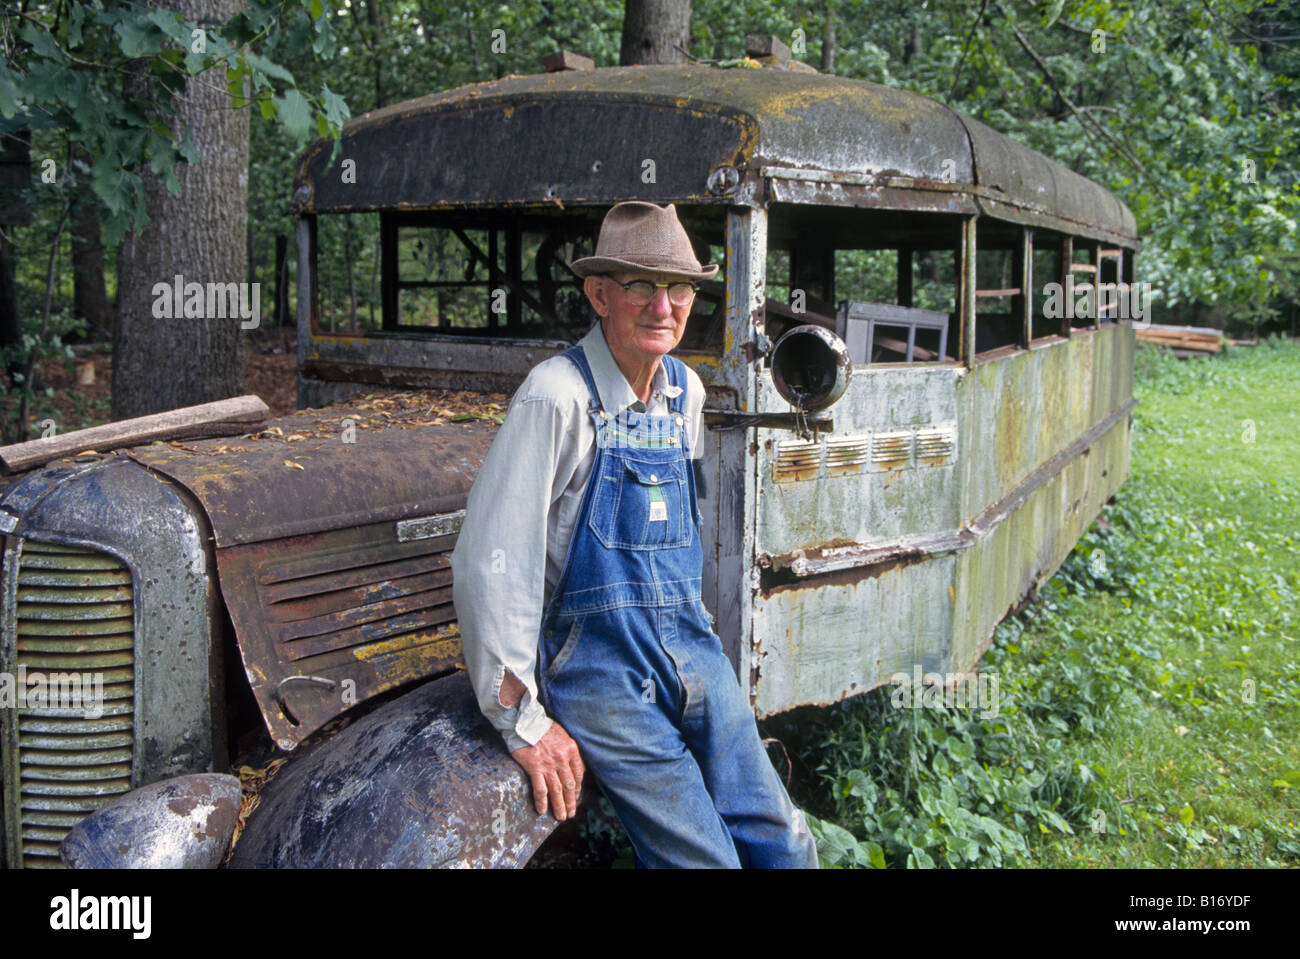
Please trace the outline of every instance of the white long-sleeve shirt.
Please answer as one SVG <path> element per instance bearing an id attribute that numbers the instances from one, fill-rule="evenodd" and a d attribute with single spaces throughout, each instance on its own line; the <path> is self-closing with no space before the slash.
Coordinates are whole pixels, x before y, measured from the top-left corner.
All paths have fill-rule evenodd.
<path id="1" fill-rule="evenodd" d="M 483 714 L 501 732 L 509 752 L 535 744 L 548 731 L 552 722 L 539 702 L 535 674 L 542 615 L 561 571 L 594 460 L 596 434 L 588 412 L 589 392 L 578 368 L 568 359 L 557 355 L 535 366 L 518 390 L 469 495 L 465 519 L 452 558 L 453 594 L 469 675 Z M 603 408 L 612 416 L 640 402 L 614 360 L 598 323 L 579 343 L 586 354 Z M 688 367 L 685 412 L 691 455 L 699 456 L 704 390 L 698 375 Z M 678 395 L 661 364 L 652 381 L 652 395 L 645 411 L 652 415 L 668 415 L 668 400 Z M 500 688 L 507 669 L 526 687 L 518 706 L 506 707 L 500 703 Z"/>

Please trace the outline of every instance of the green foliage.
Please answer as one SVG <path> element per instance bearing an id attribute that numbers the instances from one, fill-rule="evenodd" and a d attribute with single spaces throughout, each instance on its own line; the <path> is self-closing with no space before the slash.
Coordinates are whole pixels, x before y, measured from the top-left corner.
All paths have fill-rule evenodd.
<path id="1" fill-rule="evenodd" d="M 53 388 L 39 384 L 34 375 L 29 376 L 27 371 L 36 369 L 45 360 L 57 357 L 72 359 L 74 355 L 68 341 L 85 333 L 85 322 L 71 315 L 69 311 L 63 310 L 52 314 L 43 333 L 40 316 L 34 313 L 24 314 L 20 342 L 0 347 L 0 369 L 9 370 L 8 376 L 0 383 L 0 431 L 5 443 L 20 442 L 30 438 L 30 421 L 39 421 L 48 417 L 56 419 L 56 429 L 63 430 L 66 425 L 58 421 L 58 417 L 43 408 L 41 401 L 53 396 Z"/>
<path id="2" fill-rule="evenodd" d="M 598 794 L 595 802 L 586 804 L 584 817 L 579 826 L 579 835 L 586 841 L 588 853 L 599 861 L 609 860 L 615 869 L 635 868 L 635 855 L 630 840 L 610 802 L 603 794 Z"/>
<path id="3" fill-rule="evenodd" d="M 1126 821 L 1124 812 L 1109 794 L 1104 764 L 1070 761 L 1061 756 L 1066 742 L 1091 740 L 1109 712 L 1123 702 L 1130 664 L 1120 662 L 1108 673 L 1096 674 L 1088 668 L 1094 645 L 1068 640 L 1061 647 L 1016 661 L 1014 670 L 994 651 L 987 655 L 983 669 L 1001 676 L 996 714 L 989 708 L 899 708 L 889 686 L 834 706 L 815 724 L 802 757 L 829 790 L 829 799 L 817 804 L 814 829 L 825 866 L 867 865 L 915 868 L 1013 865 L 1028 857 L 1028 840 L 1039 834 L 1070 835 L 1099 821 L 1098 810 L 1116 832 Z M 1019 651 L 1020 623 L 1010 622 L 999 631 L 994 649 Z M 850 842 L 847 826 L 860 830 L 864 840 Z"/>
<path id="4" fill-rule="evenodd" d="M 88 184 L 102 206 L 104 238 L 111 245 L 147 222 L 141 173 L 146 165 L 174 195 L 179 191 L 174 164 L 199 160 L 198 149 L 175 121 L 175 98 L 191 83 L 210 83 L 222 76 L 237 110 L 255 101 L 265 118 L 278 118 L 292 138 L 302 139 L 314 130 L 335 135 L 349 115 L 345 102 L 322 83 L 318 96 L 298 89 L 293 74 L 266 56 L 290 37 L 299 41 L 311 36 L 315 55 L 328 58 L 334 49 L 332 28 L 319 0 L 253 0 L 226 22 L 190 22 L 171 10 L 145 4 L 90 1 L 33 6 L 29 12 L 7 4 L 0 13 L 0 31 L 8 40 L 0 67 L 0 130 L 59 131 L 68 158 L 54 157 L 66 172 L 76 145 L 82 145 L 93 160 Z"/>
<path id="5" fill-rule="evenodd" d="M 517 73 L 539 73 L 543 57 L 561 47 L 590 55 L 598 66 L 617 66 L 623 6 L 618 0 L 578 3 L 573 0 L 528 0 L 523 3 L 476 5 L 445 2 L 379 2 L 377 26 L 370 22 L 367 2 L 353 2 L 347 15 L 332 21 L 339 56 L 327 63 L 310 50 L 310 44 L 285 42 L 276 57 L 293 73 L 302 89 L 321 87 L 343 96 L 356 114 L 441 90 Z M 292 234 L 292 219 L 287 203 L 300 146 L 280 124 L 262 121 L 255 115 L 251 129 L 249 219 L 253 226 L 257 269 L 264 276 L 270 276 L 276 236 Z M 362 322 L 368 322 L 372 298 L 377 304 L 378 292 L 370 286 L 371 267 L 378 250 L 377 229 L 358 223 L 351 250 Z M 342 241 L 333 242 L 320 263 L 322 282 L 332 284 L 340 305 L 347 296 L 347 268 Z"/>
<path id="6" fill-rule="evenodd" d="M 1300 32 L 1300 12 L 1261 0 L 1167 6 L 1148 0 L 1122 4 L 1108 0 L 930 0 L 847 0 L 793 7 L 766 0 L 695 0 L 690 54 L 706 60 L 735 62 L 749 32 L 772 33 L 794 47 L 799 58 L 819 68 L 830 17 L 836 73 L 917 90 L 977 118 L 1113 189 L 1132 208 L 1144 239 L 1138 276 L 1156 286 L 1157 322 L 1194 304 L 1213 304 L 1215 321 L 1253 325 L 1277 316 L 1300 288 L 1300 191 L 1295 160 L 1300 132 L 1296 81 L 1300 65 L 1292 37 Z M 217 75 L 254 108 L 249 185 L 256 269 L 268 277 L 275 237 L 292 232 L 287 200 L 297 156 L 307 135 L 332 135 L 350 114 L 506 74 L 536 72 L 544 55 L 560 47 L 587 53 L 601 66 L 617 64 L 623 3 L 540 0 L 506 4 L 358 0 L 335 10 L 316 0 L 254 0 L 230 22 L 193 25 L 154 5 L 87 1 L 5 8 L 0 27 L 13 41 L 0 68 L 0 124 L 35 127 L 41 156 L 62 156 L 69 141 L 90 147 L 92 190 L 102 203 L 110 246 L 143 211 L 139 173 L 146 164 L 174 189 L 176 163 L 195 157 L 193 145 L 168 122 L 173 96 L 187 83 Z M 155 79 L 153 93 L 139 94 L 121 81 L 138 70 Z M 191 50 L 196 26 L 206 28 L 206 53 Z M 62 135 L 39 139 L 46 127 Z"/>
<path id="7" fill-rule="evenodd" d="M 1264 0 L 1170 5 L 1154 1 L 1058 0 L 937 0 L 919 5 L 906 0 L 843 0 L 802 9 L 762 2 L 697 1 L 693 6 L 693 46 L 705 57 L 735 56 L 747 32 L 771 33 L 792 44 L 799 29 L 808 46 L 802 60 L 820 67 L 828 10 L 835 29 L 835 73 L 919 91 L 974 117 L 1114 190 L 1133 211 L 1143 242 L 1138 275 L 1157 289 L 1157 311 L 1193 302 L 1221 305 L 1221 317 L 1251 323 L 1278 314 L 1300 279 L 1300 175 L 1296 163 L 1300 132 L 1295 35 L 1300 33 L 1300 11 Z M 908 52 L 914 36 L 922 50 Z"/>

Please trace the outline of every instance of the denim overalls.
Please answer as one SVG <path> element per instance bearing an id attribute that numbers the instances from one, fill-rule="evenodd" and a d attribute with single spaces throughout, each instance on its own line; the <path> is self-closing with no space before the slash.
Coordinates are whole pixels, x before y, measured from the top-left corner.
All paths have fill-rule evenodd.
<path id="1" fill-rule="evenodd" d="M 793 806 L 763 747 L 751 709 L 700 598 L 702 556 L 696 495 L 684 420 L 686 371 L 679 359 L 662 357 L 671 384 L 682 388 L 665 417 L 628 412 L 613 417 L 602 409 L 589 363 L 580 345 L 565 352 L 587 381 L 597 438 L 595 459 L 563 567 L 542 622 L 538 676 L 542 704 L 577 743 L 584 762 L 613 805 L 631 839 L 640 865 L 655 867 L 817 867 L 815 844 L 802 813 Z"/>

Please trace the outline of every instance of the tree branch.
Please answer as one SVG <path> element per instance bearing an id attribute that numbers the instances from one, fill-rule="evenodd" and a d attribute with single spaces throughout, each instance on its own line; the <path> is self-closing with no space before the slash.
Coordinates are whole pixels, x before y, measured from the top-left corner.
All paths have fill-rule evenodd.
<path id="1" fill-rule="evenodd" d="M 1149 173 L 1139 159 L 1121 142 L 1078 107 L 1059 85 L 1047 64 L 1030 44 L 1015 24 L 1011 23 L 1011 30 L 1019 44 L 1035 63 L 1046 80 L 1049 87 L 1085 127 L 1089 127 L 1109 143 L 1136 168 L 1155 190 L 1163 194 L 1163 189 L 1159 184 L 1151 183 Z M 999 3 L 998 8 L 1007 17 L 1005 8 Z"/>
<path id="2" fill-rule="evenodd" d="M 982 0 L 980 8 L 968 32 L 963 51 L 956 68 L 948 99 L 953 99 L 957 88 L 961 73 L 975 33 L 981 22 L 987 5 L 988 0 Z"/>

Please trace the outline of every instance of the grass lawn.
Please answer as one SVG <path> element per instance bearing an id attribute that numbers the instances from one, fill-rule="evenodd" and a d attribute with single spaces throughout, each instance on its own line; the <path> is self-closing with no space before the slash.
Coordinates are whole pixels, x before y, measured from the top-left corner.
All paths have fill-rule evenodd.
<path id="1" fill-rule="evenodd" d="M 1300 342 L 1270 342 L 1218 358 L 1178 362 L 1158 348 L 1139 347 L 1133 464 L 1130 478 L 1032 606 L 1000 626 L 982 668 L 1000 674 L 999 716 L 980 720 L 975 710 L 893 710 L 887 686 L 781 728 L 780 735 L 796 749 L 794 798 L 811 813 L 826 864 L 850 866 L 1256 866 L 1300 864 L 1300 549 Z"/>

